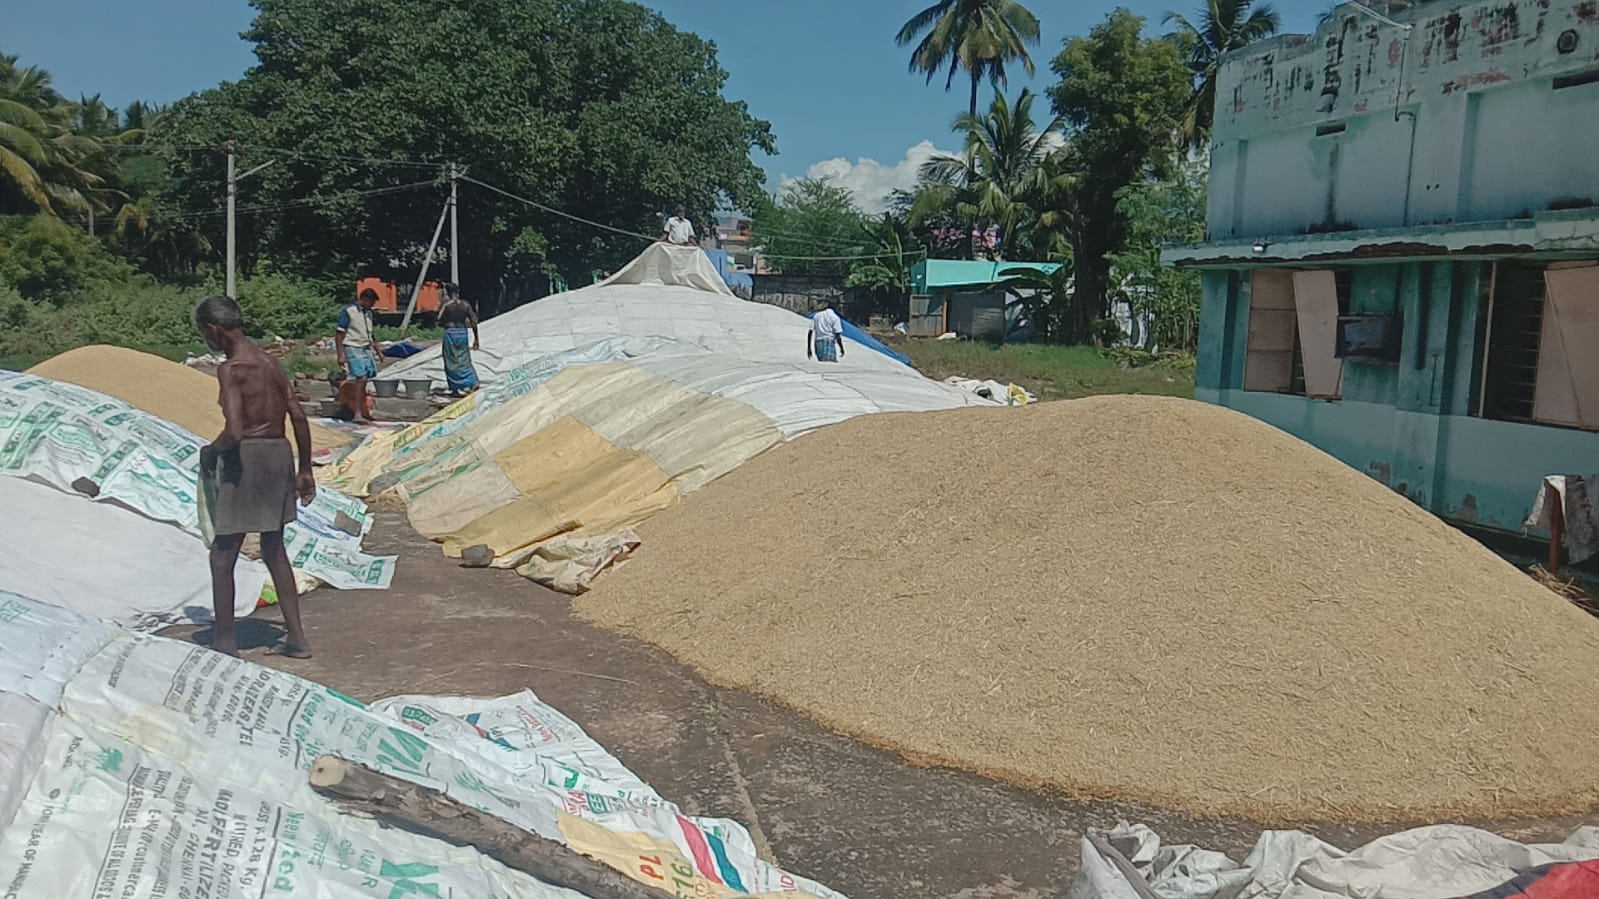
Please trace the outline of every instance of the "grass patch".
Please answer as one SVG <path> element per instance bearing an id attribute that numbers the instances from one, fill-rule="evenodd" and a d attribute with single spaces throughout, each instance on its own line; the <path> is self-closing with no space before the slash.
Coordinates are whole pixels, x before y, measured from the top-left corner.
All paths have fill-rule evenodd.
<path id="1" fill-rule="evenodd" d="M 1149 394 L 1192 398 L 1194 390 L 1193 366 L 1166 362 L 1136 367 L 1112 358 L 1094 347 L 1035 344 L 998 345 L 966 340 L 901 339 L 893 342 L 894 348 L 910 357 L 914 366 L 927 376 L 939 380 L 955 376 L 1020 384 L 1043 400 L 1066 399 L 1105 394 Z"/>
<path id="2" fill-rule="evenodd" d="M 440 327 L 427 327 L 418 324 L 414 324 L 404 329 L 390 325 L 378 325 L 374 327 L 373 336 L 377 341 L 397 342 L 408 338 L 423 341 L 438 341 L 442 339 L 444 329 Z"/>

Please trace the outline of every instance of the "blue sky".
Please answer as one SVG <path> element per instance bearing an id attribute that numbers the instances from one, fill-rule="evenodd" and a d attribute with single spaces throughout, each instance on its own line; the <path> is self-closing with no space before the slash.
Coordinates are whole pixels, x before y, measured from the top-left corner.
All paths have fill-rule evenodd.
<path id="1" fill-rule="evenodd" d="M 954 149 L 948 124 L 967 102 L 959 85 L 948 94 L 906 71 L 907 51 L 894 46 L 893 33 L 928 0 L 645 0 L 676 25 L 716 41 L 722 66 L 731 73 L 726 94 L 748 102 L 753 113 L 772 122 L 781 155 L 757 158 L 771 176 L 769 187 L 805 174 L 828 174 L 856 191 L 864 205 L 873 205 L 888 188 L 904 183 L 932 148 Z M 166 102 L 242 74 L 253 61 L 250 46 L 239 39 L 253 12 L 244 0 L 0 0 L 0 49 L 50 70 L 63 94 L 97 93 L 118 106 L 134 99 Z M 1203 0 L 1035 0 L 1030 4 L 1043 22 L 1043 42 L 1034 52 L 1038 73 L 1030 80 L 1018 69 L 1009 86 L 1012 93 L 1025 84 L 1039 91 L 1050 83 L 1049 63 L 1066 37 L 1085 33 L 1118 4 L 1148 18 L 1153 29 L 1168 8 L 1191 14 Z M 1329 1 L 1279 0 L 1286 31 L 1308 31 Z"/>

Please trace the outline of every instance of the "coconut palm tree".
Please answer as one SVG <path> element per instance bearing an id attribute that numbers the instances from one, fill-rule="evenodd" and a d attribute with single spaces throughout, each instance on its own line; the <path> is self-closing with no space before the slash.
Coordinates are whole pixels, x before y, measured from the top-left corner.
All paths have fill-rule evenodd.
<path id="1" fill-rule="evenodd" d="M 971 85 L 969 115 L 977 116 L 979 85 L 985 77 L 1000 90 L 1007 85 L 1006 64 L 1019 61 L 1030 76 L 1035 70 L 1027 48 L 1040 42 L 1040 26 L 1037 17 L 1018 0 L 937 0 L 907 21 L 895 37 L 899 46 L 915 45 L 909 64 L 911 72 L 924 73 L 929 84 L 937 73 L 947 68 L 945 89 L 949 91 L 958 70 L 966 70 Z"/>
<path id="2" fill-rule="evenodd" d="M 53 213 L 64 195 L 71 206 L 71 180 L 64 168 L 63 141 L 71 137 L 68 125 L 70 115 L 63 98 L 51 87 L 49 75 L 36 67 L 18 67 L 16 56 L 0 55 L 0 171 L 5 176 L 0 188 L 13 196 L 0 198 L 4 205 Z"/>
<path id="3" fill-rule="evenodd" d="M 36 67 L 18 67 L 16 56 L 0 55 L 0 210 L 40 211 L 51 214 L 74 213 L 86 216 L 92 232 L 95 213 L 109 211 L 120 195 L 109 188 L 107 174 L 114 169 L 101 138 L 115 139 L 118 116 L 96 97 L 86 97 L 76 104 L 67 102 L 51 85 L 49 75 Z"/>
<path id="4" fill-rule="evenodd" d="M 1050 187 L 1046 160 L 1060 143 L 1058 116 L 1040 127 L 1031 113 L 1036 96 L 1024 88 L 1013 103 L 998 94 L 985 115 L 962 114 L 954 122 L 954 131 L 964 135 L 965 149 L 960 156 L 938 154 L 928 160 L 919 172 L 923 184 L 911 213 L 913 227 L 953 210 L 955 220 L 979 229 L 997 228 L 1001 238 L 994 255 L 1002 256 L 1005 251 L 1029 245 L 1043 209 L 1041 202 Z"/>
<path id="5" fill-rule="evenodd" d="M 1193 147 L 1202 145 L 1209 133 L 1213 120 L 1216 92 L 1216 78 L 1221 58 L 1228 53 L 1275 34 L 1281 26 L 1280 16 L 1271 3 L 1254 0 L 1208 0 L 1196 24 L 1181 14 L 1168 11 L 1162 22 L 1176 24 L 1177 37 L 1187 52 L 1189 66 L 1196 78 L 1195 90 L 1182 125 L 1183 135 Z"/>
<path id="6" fill-rule="evenodd" d="M 18 70 L 16 56 L 0 54 L 0 205 L 5 203 L 7 193 L 18 195 L 21 200 L 43 209 L 49 209 L 49 197 L 39 170 L 49 159 L 47 144 L 48 125 L 45 118 L 36 107 L 36 83 L 31 78 L 25 83 L 23 77 L 27 70 Z"/>

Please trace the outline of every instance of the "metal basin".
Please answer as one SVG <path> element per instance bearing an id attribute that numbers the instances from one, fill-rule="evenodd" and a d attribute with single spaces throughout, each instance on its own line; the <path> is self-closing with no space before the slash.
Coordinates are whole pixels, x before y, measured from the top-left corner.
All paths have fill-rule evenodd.
<path id="1" fill-rule="evenodd" d="M 391 398 L 396 397 L 400 386 L 400 381 L 373 381 L 372 383 L 375 395 L 380 398 Z"/>
<path id="2" fill-rule="evenodd" d="M 414 398 L 422 398 L 426 397 L 430 394 L 432 385 L 431 379 L 402 379 L 407 397 Z"/>

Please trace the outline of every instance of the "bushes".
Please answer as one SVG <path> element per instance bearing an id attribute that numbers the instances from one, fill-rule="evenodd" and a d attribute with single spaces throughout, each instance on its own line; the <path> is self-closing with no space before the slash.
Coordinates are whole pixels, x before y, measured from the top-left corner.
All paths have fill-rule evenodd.
<path id="1" fill-rule="evenodd" d="M 24 368 L 72 347 L 101 343 L 122 346 L 177 360 L 205 349 L 192 321 L 194 305 L 214 291 L 204 287 L 186 288 L 156 284 L 141 276 L 119 284 L 97 283 L 68 297 L 61 306 L 27 300 L 16 290 L 0 282 L 0 367 Z M 268 276 L 240 281 L 248 332 L 253 338 L 280 337 L 300 338 L 331 335 L 337 305 L 331 298 L 302 282 L 281 276 Z"/>
<path id="2" fill-rule="evenodd" d="M 73 296 L 95 285 L 128 282 L 138 277 L 132 267 L 106 250 L 99 241 L 85 233 L 52 217 L 39 216 L 0 218 L 0 283 L 10 284 L 24 299 L 60 306 L 70 301 Z"/>
<path id="3" fill-rule="evenodd" d="M 253 338 L 281 337 L 294 339 L 321 336 L 331 336 L 340 303 L 319 284 L 286 275 L 268 272 L 244 279 L 239 284 L 240 303 L 247 325 L 247 333 Z"/>

